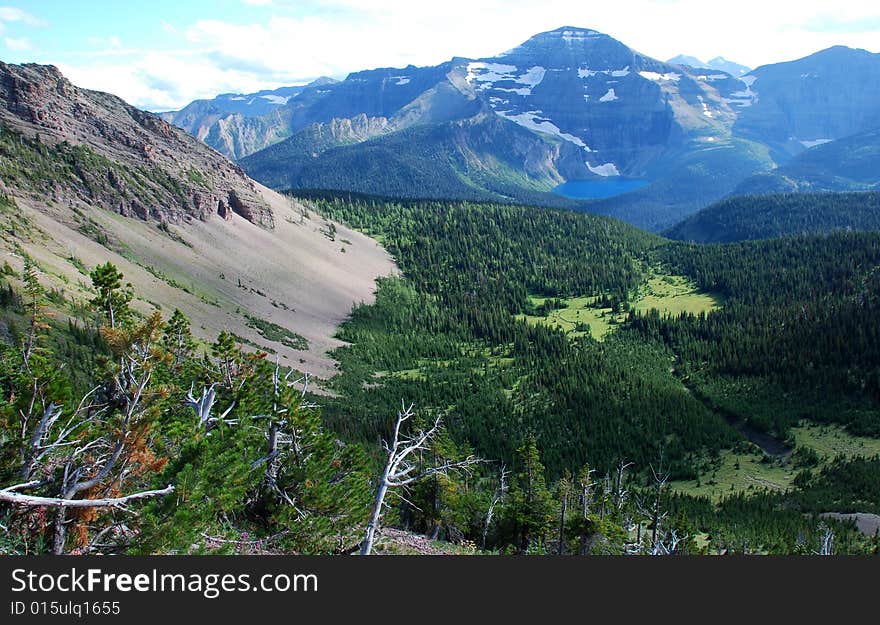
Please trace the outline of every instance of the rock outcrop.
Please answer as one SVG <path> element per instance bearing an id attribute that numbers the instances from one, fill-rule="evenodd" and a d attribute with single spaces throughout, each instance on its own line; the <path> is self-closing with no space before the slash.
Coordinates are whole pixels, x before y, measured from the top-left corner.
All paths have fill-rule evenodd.
<path id="1" fill-rule="evenodd" d="M 193 218 L 205 220 L 216 214 L 228 214 L 227 208 L 256 224 L 269 228 L 274 226 L 274 214 L 243 170 L 190 135 L 153 114 L 132 107 L 116 96 L 73 86 L 56 67 L 32 64 L 11 65 L 0 63 L 0 123 L 4 132 L 17 133 L 21 146 L 67 165 L 52 181 L 54 195 L 99 206 L 127 216 L 174 223 Z M 23 193 L 46 194 L 46 178 L 30 180 L 25 171 L 14 180 L 3 182 Z"/>

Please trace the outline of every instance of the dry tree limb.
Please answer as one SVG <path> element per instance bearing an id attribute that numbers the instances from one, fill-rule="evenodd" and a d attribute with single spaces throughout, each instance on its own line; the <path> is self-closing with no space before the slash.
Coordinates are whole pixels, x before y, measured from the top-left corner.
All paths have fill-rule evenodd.
<path id="1" fill-rule="evenodd" d="M 438 466 L 420 469 L 419 463 L 415 462 L 414 452 L 427 449 L 439 430 L 442 417 L 437 417 L 433 425 L 429 429 L 420 431 L 411 436 L 401 436 L 401 427 L 414 415 L 412 403 L 407 409 L 404 403 L 395 423 L 391 444 L 385 443 L 385 449 L 387 453 L 387 461 L 379 481 L 371 515 L 361 546 L 360 555 L 367 555 L 371 553 L 383 509 L 385 498 L 390 488 L 406 486 L 431 475 L 446 475 L 450 471 L 463 469 L 483 461 L 473 455 L 461 461 L 447 461 Z"/>
<path id="2" fill-rule="evenodd" d="M 28 495 L 16 492 L 34 486 L 39 482 L 14 485 L 0 490 L 0 501 L 30 507 L 44 507 L 90 508 L 109 507 L 124 508 L 125 504 L 131 501 L 166 495 L 174 492 L 174 487 L 170 485 L 163 489 L 138 492 L 123 497 L 94 499 L 71 499 L 35 496 Z"/>

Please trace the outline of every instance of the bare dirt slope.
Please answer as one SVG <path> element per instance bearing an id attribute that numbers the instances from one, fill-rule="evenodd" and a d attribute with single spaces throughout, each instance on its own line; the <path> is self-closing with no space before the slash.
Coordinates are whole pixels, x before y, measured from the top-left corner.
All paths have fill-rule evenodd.
<path id="1" fill-rule="evenodd" d="M 868 513 L 823 513 L 821 517 L 837 520 L 847 520 L 854 521 L 858 530 L 867 536 L 875 536 L 880 530 L 880 515 Z"/>
<path id="2" fill-rule="evenodd" d="M 281 363 L 326 378 L 333 374 L 334 364 L 325 352 L 339 344 L 332 336 L 356 303 L 372 301 L 376 278 L 396 271 L 393 261 L 377 242 L 336 223 L 331 224 L 305 207 L 249 179 L 240 168 L 183 131 L 110 95 L 74 87 L 52 66 L 0 64 L 0 262 L 20 271 L 24 253 L 36 259 L 45 286 L 58 290 L 53 299 L 61 313 L 92 297 L 89 271 L 110 260 L 121 269 L 139 297 L 133 305 L 144 314 L 159 308 L 167 318 L 176 307 L 190 317 L 195 335 L 210 342 L 224 329 L 235 333 L 246 346 L 276 354 Z"/>
<path id="3" fill-rule="evenodd" d="M 107 247 L 81 233 L 69 208 L 18 198 L 22 213 L 34 226 L 33 233 L 17 238 L 23 249 L 38 261 L 47 287 L 59 289 L 70 301 L 91 298 L 89 278 L 80 271 L 110 261 L 119 266 L 138 294 L 137 308 L 145 313 L 160 306 L 166 317 L 177 307 L 193 321 L 194 334 L 210 342 L 224 328 L 266 350 L 277 352 L 280 362 L 323 378 L 332 376 L 334 363 L 325 352 L 340 344 L 332 335 L 357 302 L 372 302 L 375 278 L 396 271 L 388 254 L 374 241 L 337 223 L 334 241 L 321 232 L 329 232 L 328 222 L 279 196 L 272 199 L 278 218 L 274 230 L 263 229 L 238 216 L 168 227 L 173 237 L 152 223 L 96 209 L 89 212 L 89 217 L 108 237 Z M 251 319 L 266 320 L 304 337 L 308 342 L 308 350 L 296 350 L 260 335 Z M 19 269 L 22 258 L 7 244 L 5 254 L 13 268 Z"/>

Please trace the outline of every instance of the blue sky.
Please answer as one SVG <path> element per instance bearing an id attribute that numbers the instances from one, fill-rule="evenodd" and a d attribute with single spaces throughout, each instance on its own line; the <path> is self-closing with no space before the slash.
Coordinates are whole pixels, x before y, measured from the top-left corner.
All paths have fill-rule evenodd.
<path id="1" fill-rule="evenodd" d="M 54 63 L 78 85 L 113 92 L 138 106 L 156 111 L 180 107 L 191 100 L 230 91 L 244 92 L 306 82 L 324 74 L 341 79 L 349 72 L 377 67 L 437 64 L 454 56 L 489 57 L 519 44 L 533 34 L 566 25 L 588 27 L 603 31 L 644 53 L 664 60 L 682 52 L 705 60 L 719 55 L 752 66 L 797 58 L 837 43 L 880 52 L 880 2 L 805 0 L 796 1 L 732 0 L 722 3 L 699 0 L 431 0 L 153 0 L 146 2 L 123 0 L 0 0 L 0 61 Z"/>

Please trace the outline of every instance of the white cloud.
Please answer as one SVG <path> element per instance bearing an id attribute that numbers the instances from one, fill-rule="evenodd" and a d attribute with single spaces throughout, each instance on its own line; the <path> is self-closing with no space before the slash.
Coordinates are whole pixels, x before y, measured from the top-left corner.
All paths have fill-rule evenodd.
<path id="1" fill-rule="evenodd" d="M 30 50 L 32 47 L 30 41 L 26 38 L 17 38 L 5 37 L 3 41 L 6 48 L 10 50 L 20 52 Z"/>
<path id="2" fill-rule="evenodd" d="M 32 15 L 24 10 L 14 7 L 0 6 L 0 22 L 21 22 L 28 25 L 35 26 L 40 26 L 45 25 L 45 21 Z"/>
<path id="3" fill-rule="evenodd" d="M 111 49 L 117 51 L 122 48 L 122 41 L 117 35 L 112 35 L 107 37 L 90 37 L 86 39 L 87 43 L 95 48 L 102 49 Z"/>
<path id="4" fill-rule="evenodd" d="M 341 78 L 354 71 L 379 67 L 438 64 L 455 56 L 476 58 L 492 56 L 517 45 L 535 34 L 565 25 L 587 27 L 605 32 L 643 53 L 663 60 L 682 52 L 706 59 L 720 55 L 751 66 L 794 59 L 838 43 L 878 51 L 880 32 L 865 27 L 863 32 L 829 32 L 816 27 L 828 19 L 828 0 L 778 1 L 744 0 L 706 10 L 705 0 L 622 0 L 612 3 L 552 0 L 449 0 L 427 3 L 404 0 L 307 0 L 296 3 L 296 16 L 285 9 L 293 4 L 284 0 L 242 0 L 247 3 L 270 5 L 267 12 L 250 13 L 250 21 L 233 23 L 222 18 L 204 19 L 181 29 L 165 28 L 166 33 L 179 38 L 182 50 L 162 52 L 119 50 L 118 57 L 65 65 L 90 85 L 117 93 L 138 106 L 176 108 L 195 98 L 208 98 L 225 91 L 243 92 L 275 87 L 325 75 Z M 833 15 L 838 22 L 867 24 L 880 13 L 873 2 L 842 0 Z"/>

